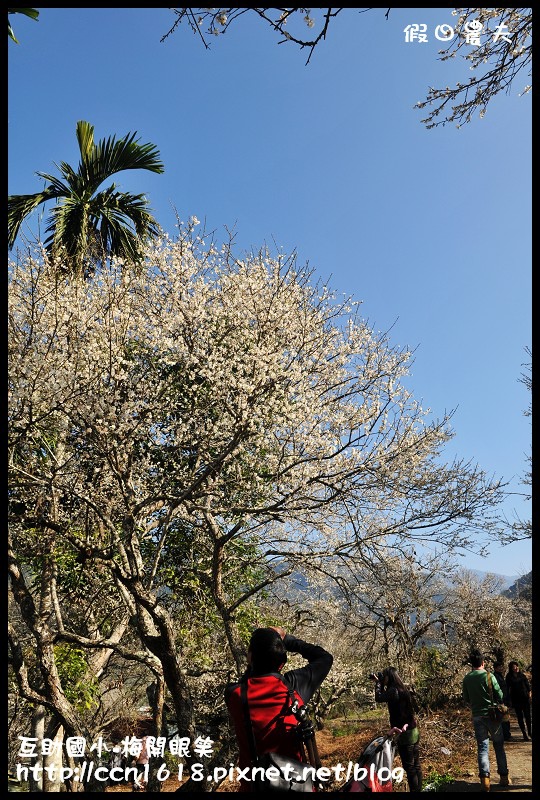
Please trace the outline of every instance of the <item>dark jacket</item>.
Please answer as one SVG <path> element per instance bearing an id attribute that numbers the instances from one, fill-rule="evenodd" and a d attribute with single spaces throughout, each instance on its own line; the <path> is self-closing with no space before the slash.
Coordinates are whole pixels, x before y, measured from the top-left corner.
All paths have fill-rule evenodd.
<path id="1" fill-rule="evenodd" d="M 529 704 L 530 700 L 529 698 L 530 686 L 529 682 L 525 674 L 520 671 L 514 672 L 509 672 L 506 677 L 506 683 L 508 690 L 508 695 L 511 705 L 515 707 L 525 706 Z"/>
<path id="2" fill-rule="evenodd" d="M 504 675 L 500 671 L 493 670 L 493 674 L 495 677 L 499 686 L 503 693 L 503 703 L 508 704 L 509 702 L 508 689 Z"/>
<path id="3" fill-rule="evenodd" d="M 378 680 L 375 686 L 375 700 L 378 702 L 385 702 L 388 704 L 390 724 L 393 727 L 403 728 L 406 723 L 408 727 L 408 732 L 417 727 L 417 722 L 413 705 L 411 694 L 408 690 L 403 690 L 396 687 L 384 688 Z"/>

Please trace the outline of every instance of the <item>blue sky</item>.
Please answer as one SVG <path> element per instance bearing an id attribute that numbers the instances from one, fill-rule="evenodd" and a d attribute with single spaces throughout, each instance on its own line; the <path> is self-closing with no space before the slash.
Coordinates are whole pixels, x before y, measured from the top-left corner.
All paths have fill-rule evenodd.
<path id="1" fill-rule="evenodd" d="M 137 131 L 141 141 L 156 144 L 166 168 L 162 176 L 145 172 L 121 173 L 114 179 L 124 191 L 145 192 L 160 226 L 174 236 L 176 221 L 195 215 L 220 237 L 234 227 L 239 251 L 274 244 L 308 263 L 336 292 L 362 301 L 362 313 L 376 331 L 391 329 L 391 343 L 416 350 L 409 385 L 417 398 L 438 417 L 453 408 L 456 436 L 446 453 L 479 464 L 488 474 L 510 481 L 511 496 L 505 508 L 508 518 L 531 516 L 530 504 L 520 498 L 531 440 L 531 420 L 523 416 L 531 397 L 520 381 L 532 336 L 532 147 L 531 96 L 518 97 L 528 78 L 519 76 L 510 93 L 492 99 L 486 114 L 458 130 L 454 124 L 427 131 L 414 104 L 425 98 L 428 87 L 466 82 L 471 74 L 465 61 L 439 62 L 437 54 L 441 44 L 431 35 L 436 25 L 453 22 L 450 9 L 392 9 L 386 21 L 383 9 L 342 11 L 306 66 L 307 53 L 277 39 L 268 26 L 246 14 L 223 36 L 211 39 L 209 51 L 184 23 L 164 42 L 159 42 L 175 20 L 169 8 L 44 8 L 37 22 L 16 14 L 10 18 L 19 44 L 8 41 L 8 194 L 34 193 L 43 187 L 36 170 L 57 174 L 55 162 L 79 163 L 75 129 L 80 118 L 95 126 L 95 139 Z M 503 547 L 494 542 L 488 559 L 466 554 L 462 565 L 514 577 L 531 569 L 531 543 L 527 541 Z M 410 23 L 427 23 L 429 42 L 406 43 L 403 29 Z M 29 221 L 35 234 L 38 214 Z"/>

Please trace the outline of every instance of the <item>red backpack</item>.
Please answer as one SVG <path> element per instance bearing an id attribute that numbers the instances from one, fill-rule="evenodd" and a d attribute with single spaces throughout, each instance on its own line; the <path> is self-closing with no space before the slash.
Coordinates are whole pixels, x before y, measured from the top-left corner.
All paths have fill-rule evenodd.
<path id="1" fill-rule="evenodd" d="M 239 766 L 243 768 L 251 765 L 251 760 L 245 713 L 242 701 L 242 690 L 247 693 L 248 706 L 258 755 L 268 752 L 272 752 L 307 763 L 302 742 L 298 732 L 298 720 L 292 710 L 295 700 L 300 707 L 305 704 L 299 694 L 290 687 L 279 673 L 269 673 L 263 675 L 250 677 L 236 685 L 230 694 L 227 703 L 230 714 L 234 723 L 239 750 Z"/>

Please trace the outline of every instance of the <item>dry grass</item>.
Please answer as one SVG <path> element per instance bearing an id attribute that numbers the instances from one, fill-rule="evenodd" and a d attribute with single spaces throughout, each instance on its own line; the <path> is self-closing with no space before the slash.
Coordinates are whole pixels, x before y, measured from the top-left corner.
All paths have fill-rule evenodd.
<path id="1" fill-rule="evenodd" d="M 469 712 L 461 709 L 428 714 L 419 717 L 421 757 L 424 778 L 430 774 L 443 775 L 450 775 L 455 778 L 469 777 L 476 774 L 476 746 Z M 322 730 L 317 732 L 316 739 L 319 755 L 323 766 L 332 767 L 340 763 L 346 766 L 349 761 L 355 762 L 365 747 L 373 738 L 382 734 L 388 729 L 388 720 L 386 716 L 352 720 L 333 720 Z M 218 792 L 238 792 L 238 784 L 225 779 L 218 788 Z M 176 791 L 178 783 L 174 778 L 162 784 L 162 792 Z M 114 787 L 110 787 L 105 791 L 131 791 L 131 786 L 119 785 Z M 394 784 L 394 791 L 408 791 L 406 779 L 400 784 Z M 331 791 L 337 789 L 340 785 L 330 782 L 325 787 Z M 399 755 L 394 766 L 400 766 Z"/>

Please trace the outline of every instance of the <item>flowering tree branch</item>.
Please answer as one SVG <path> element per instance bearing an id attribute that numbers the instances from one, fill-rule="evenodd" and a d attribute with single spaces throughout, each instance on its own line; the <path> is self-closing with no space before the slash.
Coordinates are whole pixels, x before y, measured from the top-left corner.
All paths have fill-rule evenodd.
<path id="1" fill-rule="evenodd" d="M 430 112 L 421 121 L 429 129 L 452 122 L 459 127 L 471 121 L 476 113 L 482 118 L 490 101 L 501 92 L 508 93 L 518 75 L 527 76 L 520 94 L 527 94 L 531 89 L 532 51 L 532 8 L 455 8 L 452 13 L 457 19 L 446 47 L 439 52 L 441 62 L 461 56 L 475 75 L 451 87 L 429 88 L 426 99 L 417 103 L 415 107 Z M 326 38 L 331 21 L 341 12 L 352 10 L 361 14 L 375 9 L 371 8 L 358 9 L 254 8 L 235 9 L 231 8 L 171 8 L 176 17 L 175 22 L 161 40 L 165 40 L 185 20 L 208 50 L 209 46 L 206 36 L 218 36 L 224 34 L 232 24 L 248 12 L 254 12 L 280 36 L 279 44 L 290 42 L 302 49 L 309 49 L 308 64 L 316 47 Z M 315 35 L 305 36 L 305 27 Z M 390 7 L 384 15 L 389 19 Z"/>

